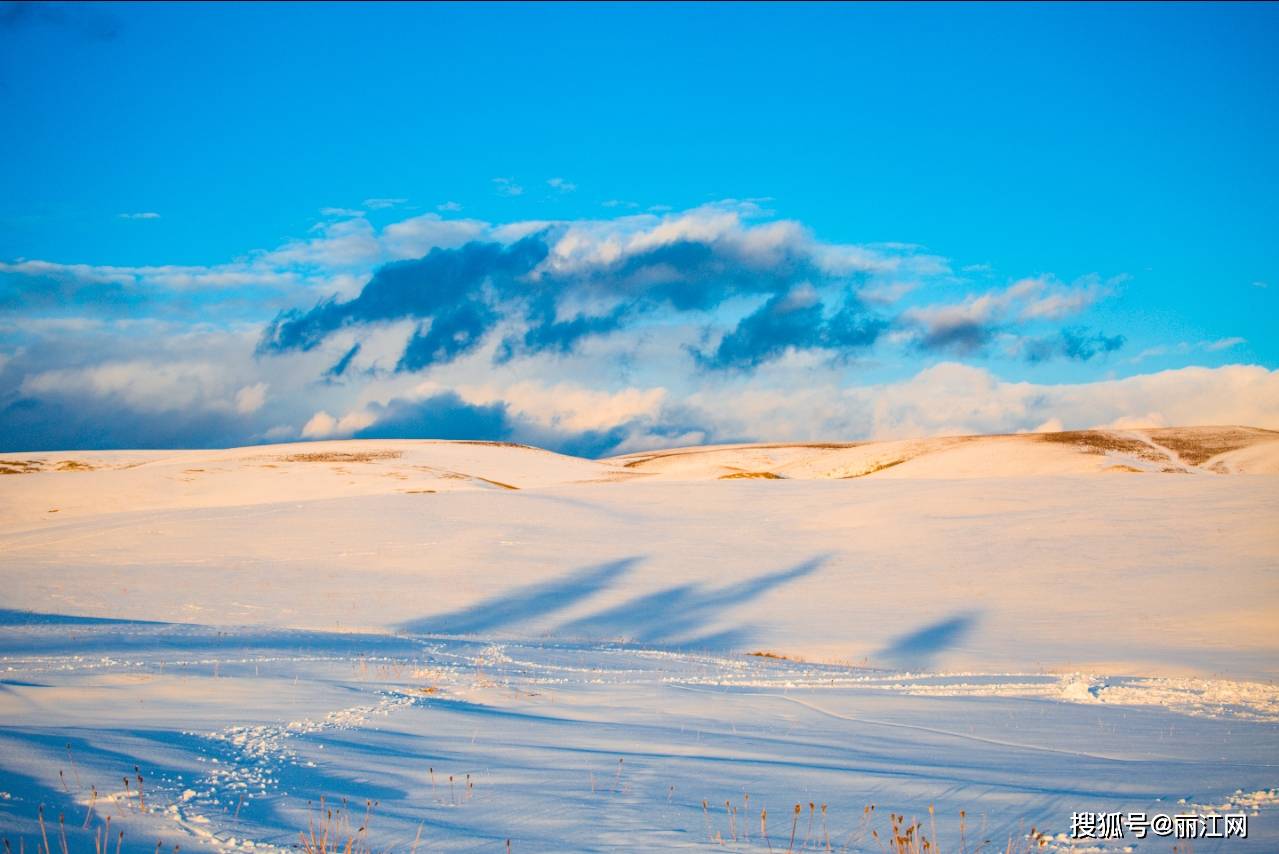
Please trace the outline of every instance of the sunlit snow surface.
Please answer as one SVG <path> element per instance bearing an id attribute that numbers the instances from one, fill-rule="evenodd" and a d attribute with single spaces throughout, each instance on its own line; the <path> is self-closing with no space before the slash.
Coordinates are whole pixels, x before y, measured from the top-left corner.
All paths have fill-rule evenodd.
<path id="1" fill-rule="evenodd" d="M 867 828 L 885 829 L 889 811 L 920 816 L 935 803 L 942 839 L 958 845 L 959 810 L 967 811 L 967 840 L 1019 838 L 1031 829 L 1063 834 L 1073 810 L 1177 812 L 1192 804 L 1253 812 L 1249 843 L 1199 841 L 1195 850 L 1275 850 L 1274 795 L 1279 738 L 1275 692 L 1260 686 L 1202 680 L 1095 679 L 1080 675 L 913 675 L 740 656 L 721 656 L 615 646 L 212 629 L 179 625 L 57 620 L 10 614 L 0 635 L 7 653 L 0 667 L 0 763 L 6 780 L 0 815 L 6 834 L 36 839 L 39 804 L 50 824 L 62 813 L 76 841 L 96 785 L 98 817 L 110 814 L 135 850 L 160 840 L 185 847 L 292 846 L 308 823 L 307 805 L 348 803 L 357 826 L 374 800 L 368 832 L 374 848 L 412 844 L 420 825 L 422 850 L 500 850 L 508 837 L 522 851 L 656 850 L 706 847 L 719 837 L 735 850 L 768 850 L 759 833 L 759 809 L 770 810 L 769 841 L 786 851 L 795 802 L 804 805 L 797 836 L 835 849 L 875 850 Z M 863 807 L 874 804 L 876 819 L 865 824 Z M 144 778 L 139 809 L 135 765 Z M 1152 838 L 1138 850 L 1164 848 Z M 810 828 L 808 802 L 819 805 Z"/>
<path id="2" fill-rule="evenodd" d="M 415 443 L 348 443 L 239 451 L 85 455 L 23 463 L 32 471 L 0 480 L 0 791 L 0 833 L 13 843 L 88 852 L 108 816 L 126 851 L 291 848 L 333 809 L 332 827 L 370 849 L 541 852 L 700 849 L 878 851 L 893 812 L 936 826 L 943 851 L 994 851 L 1044 832 L 1044 850 L 1090 850 L 1067 839 L 1072 812 L 1248 812 L 1248 840 L 1194 840 L 1193 851 L 1279 850 L 1278 478 L 1231 467 L 1272 465 L 1255 445 L 1195 464 L 1170 457 L 1141 472 L 1109 473 L 1109 466 L 1150 464 L 1140 447 L 1127 459 L 1005 438 L 999 446 L 945 445 L 914 479 L 907 463 L 878 471 L 874 447 L 836 448 L 824 463 L 813 450 L 753 449 L 729 460 L 742 471 L 832 466 L 821 479 L 723 478 L 723 456 L 644 463 L 666 467 L 649 479 L 622 461 L 594 463 L 527 449 Z M 1169 851 L 1175 840 L 1127 837 L 1101 850 Z M 856 463 L 874 470 L 858 480 L 834 480 Z"/>

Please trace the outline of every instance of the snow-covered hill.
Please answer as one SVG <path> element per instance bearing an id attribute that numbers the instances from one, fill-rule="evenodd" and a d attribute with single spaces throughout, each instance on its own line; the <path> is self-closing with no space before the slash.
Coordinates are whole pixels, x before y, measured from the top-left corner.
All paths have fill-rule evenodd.
<path id="1" fill-rule="evenodd" d="M 1234 426 L 845 443 L 686 448 L 591 461 L 515 445 L 470 442 L 342 441 L 210 451 L 29 453 L 0 457 L 0 831 L 35 842 L 37 805 L 67 812 L 76 827 L 92 802 L 135 836 L 217 851 L 294 844 L 319 796 L 378 800 L 374 848 L 408 849 L 420 824 L 424 850 L 475 850 L 576 851 L 730 848 L 763 852 L 758 809 L 782 824 L 795 803 L 825 803 L 846 850 L 876 849 L 859 825 L 866 804 L 922 818 L 936 802 L 943 836 L 954 843 L 958 810 L 980 817 L 999 846 L 1031 825 L 1061 834 L 1075 809 L 1110 810 L 1261 809 L 1250 844 L 1274 850 L 1279 708 L 1279 477 L 1279 433 Z M 136 765 L 147 779 L 148 810 L 116 783 Z M 826 838 L 815 818 L 808 842 Z"/>
<path id="2" fill-rule="evenodd" d="M 686 448 L 626 455 L 609 460 L 633 472 L 674 479 L 738 478 L 840 479 L 870 477 L 926 478 L 973 477 L 1019 477 L 1044 475 L 1145 472 L 1150 473 L 1279 473 L 1279 432 L 1243 427 L 1192 427 L 1125 431 L 1097 430 L 992 436 L 966 436 L 880 442 L 730 445 Z"/>
<path id="3" fill-rule="evenodd" d="M 1195 427 L 1163 429 L 950 437 L 858 443 L 769 443 L 695 447 L 629 454 L 596 462 L 511 443 L 416 440 L 345 440 L 200 451 L 133 451 L 0 454 L 0 475 L 20 476 L 0 479 L 0 530 L 29 524 L 57 512 L 59 519 L 116 512 L 281 503 L 376 495 L 535 488 L 651 480 L 973 478 L 1132 473 L 1217 474 L 1279 474 L 1279 432 L 1243 427 Z"/>

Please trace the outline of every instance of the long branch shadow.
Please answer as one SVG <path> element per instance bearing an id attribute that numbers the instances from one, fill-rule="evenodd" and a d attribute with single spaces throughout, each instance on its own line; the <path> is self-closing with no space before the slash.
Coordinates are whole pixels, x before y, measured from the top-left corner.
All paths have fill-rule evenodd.
<path id="1" fill-rule="evenodd" d="M 979 613 L 975 611 L 967 611 L 931 624 L 898 638 L 887 647 L 872 657 L 894 667 L 912 670 L 926 670 L 940 653 L 958 644 L 971 631 L 978 619 Z"/>
<path id="2" fill-rule="evenodd" d="M 401 630 L 421 634 L 471 634 L 505 628 L 558 612 L 604 589 L 630 570 L 640 559 L 633 557 L 586 568 L 551 581 L 522 587 L 485 600 L 462 610 L 420 618 L 399 625 Z"/>
<path id="3" fill-rule="evenodd" d="M 746 639 L 749 634 L 745 626 L 711 634 L 702 634 L 712 623 L 721 618 L 727 610 L 755 599 L 774 589 L 815 572 L 826 560 L 827 556 L 817 556 L 786 570 L 759 576 L 726 587 L 708 588 L 701 584 L 684 584 L 640 596 L 596 614 L 567 623 L 556 630 L 556 635 L 601 639 L 620 639 L 639 644 L 710 649 L 734 646 Z"/>

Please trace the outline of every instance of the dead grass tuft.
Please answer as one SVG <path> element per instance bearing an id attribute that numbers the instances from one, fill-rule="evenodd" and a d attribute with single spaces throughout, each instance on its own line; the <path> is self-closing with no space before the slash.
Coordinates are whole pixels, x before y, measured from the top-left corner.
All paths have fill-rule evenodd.
<path id="1" fill-rule="evenodd" d="M 317 810 L 308 810 L 308 830 L 299 833 L 300 846 L 304 854 L 373 854 L 368 839 L 368 828 L 376 802 L 370 800 L 365 802 L 365 813 L 357 829 L 353 826 L 347 801 L 343 799 L 341 808 L 326 805 L 322 797 Z M 415 839 L 414 848 L 418 845 Z"/>
<path id="2" fill-rule="evenodd" d="M 761 471 L 757 472 L 751 471 L 741 471 L 719 476 L 719 479 L 758 479 L 775 480 L 786 479 L 782 476 L 768 471 Z"/>
<path id="3" fill-rule="evenodd" d="M 783 834 L 776 844 L 769 834 L 767 808 L 752 807 L 749 794 L 743 794 L 740 807 L 731 800 L 724 801 L 723 814 L 710 808 L 708 798 L 701 801 L 704 831 L 708 843 L 718 846 L 745 844 L 753 850 L 764 850 L 751 845 L 751 818 L 758 809 L 759 841 L 773 854 L 819 851 L 828 854 L 876 850 L 891 854 L 938 854 L 941 850 L 934 807 L 929 805 L 927 828 L 922 820 L 908 819 L 904 814 L 888 813 L 888 827 L 883 827 L 881 816 L 874 805 L 867 805 L 851 828 L 828 810 L 828 806 L 811 801 L 796 803 L 784 811 L 792 818 L 790 828 L 782 827 Z M 1050 840 L 1049 836 L 1032 827 L 1029 832 L 1009 837 L 1003 847 L 987 836 L 984 819 L 974 836 L 965 811 L 959 811 L 958 844 L 947 847 L 955 854 L 1032 854 L 1045 848 Z"/>
<path id="4" fill-rule="evenodd" d="M 805 659 L 797 657 L 766 650 L 758 650 L 746 654 L 751 657 L 756 657 L 774 660 L 781 660 L 793 662 L 804 663 Z"/>

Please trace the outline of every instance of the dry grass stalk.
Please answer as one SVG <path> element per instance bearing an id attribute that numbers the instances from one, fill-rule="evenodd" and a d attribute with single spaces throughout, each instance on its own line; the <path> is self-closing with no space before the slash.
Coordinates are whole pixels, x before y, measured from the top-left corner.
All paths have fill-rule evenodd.
<path id="1" fill-rule="evenodd" d="M 144 813 L 148 812 L 144 799 L 143 786 L 143 778 L 138 767 L 135 765 L 135 772 L 138 785 L 139 810 Z"/>
<path id="2" fill-rule="evenodd" d="M 38 822 L 44 844 L 44 848 L 45 854 L 52 854 L 49 844 L 43 814 L 43 804 L 38 809 Z"/>
<path id="3" fill-rule="evenodd" d="M 93 815 L 96 802 L 97 796 L 96 785 L 90 788 L 92 792 L 91 797 L 90 804 L 86 813 L 82 829 L 87 829 L 89 825 Z"/>

